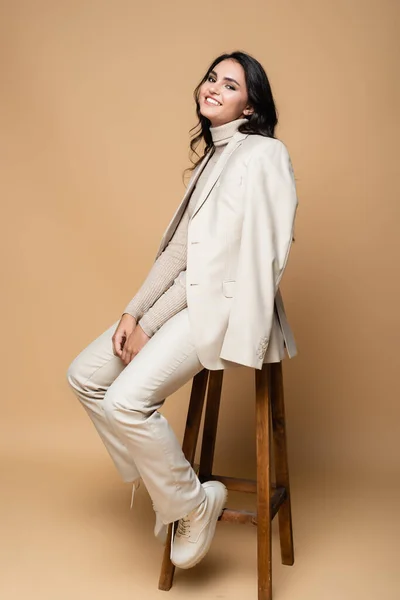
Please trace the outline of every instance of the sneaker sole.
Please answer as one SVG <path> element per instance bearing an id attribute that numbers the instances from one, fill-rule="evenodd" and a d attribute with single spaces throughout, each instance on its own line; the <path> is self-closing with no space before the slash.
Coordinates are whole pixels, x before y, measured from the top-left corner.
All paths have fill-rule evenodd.
<path id="1" fill-rule="evenodd" d="M 227 488 L 224 485 L 224 495 L 218 502 L 215 507 L 211 518 L 213 522 L 208 531 L 207 539 L 204 547 L 201 553 L 193 560 L 191 562 L 184 565 L 174 565 L 183 569 L 187 569 L 191 568 L 200 562 L 204 558 L 208 551 L 211 545 L 214 535 L 216 527 L 217 522 L 222 513 L 224 509 L 225 504 L 227 500 L 228 492 Z M 206 485 L 203 487 L 211 487 L 210 485 Z M 215 513 L 217 513 L 217 519 L 215 519 Z"/>

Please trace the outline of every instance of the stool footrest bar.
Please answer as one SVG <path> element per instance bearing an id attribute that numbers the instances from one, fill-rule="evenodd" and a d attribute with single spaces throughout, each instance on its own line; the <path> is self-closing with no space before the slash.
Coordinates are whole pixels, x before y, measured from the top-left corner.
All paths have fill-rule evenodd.
<path id="1" fill-rule="evenodd" d="M 228 490 L 241 492 L 248 493 L 257 493 L 257 484 L 255 480 L 246 479 L 215 475 L 204 475 L 200 474 L 199 477 L 200 481 L 203 482 L 212 480 L 221 482 L 226 486 Z M 273 483 L 270 488 L 275 489 L 275 485 Z"/>
<path id="2" fill-rule="evenodd" d="M 255 512 L 235 509 L 225 508 L 219 520 L 222 521 L 233 522 L 241 524 L 252 523 L 250 524 L 257 525 L 257 513 Z M 286 499 L 287 496 L 285 488 L 280 487 L 275 489 L 274 493 L 271 496 L 270 504 L 271 506 L 271 520 L 275 517 L 280 507 Z"/>

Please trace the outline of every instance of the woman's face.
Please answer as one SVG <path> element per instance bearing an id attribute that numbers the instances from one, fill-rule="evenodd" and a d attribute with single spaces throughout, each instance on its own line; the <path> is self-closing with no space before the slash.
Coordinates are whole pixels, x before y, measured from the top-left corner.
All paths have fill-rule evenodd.
<path id="1" fill-rule="evenodd" d="M 244 71 L 241 65 L 236 61 L 232 59 L 225 59 L 216 65 L 213 70 L 208 73 L 206 80 L 200 87 L 198 97 L 201 114 L 210 120 L 212 128 L 239 118 L 243 118 L 253 112 L 248 103 L 248 97 Z"/>

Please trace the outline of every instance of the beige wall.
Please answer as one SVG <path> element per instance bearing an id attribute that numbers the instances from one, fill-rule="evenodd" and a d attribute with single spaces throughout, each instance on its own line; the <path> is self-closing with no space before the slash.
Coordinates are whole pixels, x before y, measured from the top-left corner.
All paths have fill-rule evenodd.
<path id="1" fill-rule="evenodd" d="M 191 4 L 183 1 L 138 3 L 118 0 L 87 3 L 38 1 L 1 2 L 1 154 L 2 358 L 3 372 L 1 444 L 7 453 L 32 455 L 41 452 L 94 455 L 108 461 L 93 428 L 66 383 L 66 368 L 78 352 L 115 320 L 149 271 L 162 233 L 183 194 L 182 171 L 188 164 L 189 129 L 196 124 L 192 91 L 210 61 L 219 53 L 241 48 L 261 60 L 271 80 L 281 118 L 277 134 L 289 148 L 298 182 L 299 205 L 296 238 L 282 286 L 288 314 L 298 344 L 299 356 L 284 363 L 291 468 L 294 475 L 321 469 L 365 473 L 375 479 L 382 472 L 392 475 L 399 466 L 398 441 L 400 409 L 398 398 L 399 282 L 398 84 L 398 8 L 392 0 L 299 2 L 287 0 L 250 3 L 223 1 Z M 244 369 L 226 376 L 217 462 L 220 470 L 254 474 L 252 371 Z M 181 436 L 190 386 L 185 386 L 165 405 L 165 412 Z"/>

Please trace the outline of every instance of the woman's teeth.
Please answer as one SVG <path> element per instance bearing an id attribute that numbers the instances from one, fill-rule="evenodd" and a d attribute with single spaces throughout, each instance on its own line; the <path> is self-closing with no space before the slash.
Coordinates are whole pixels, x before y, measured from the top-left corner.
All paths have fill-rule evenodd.
<path id="1" fill-rule="evenodd" d="M 206 100 L 206 102 L 213 105 L 218 106 L 220 105 L 220 103 L 212 99 L 207 97 Z"/>

